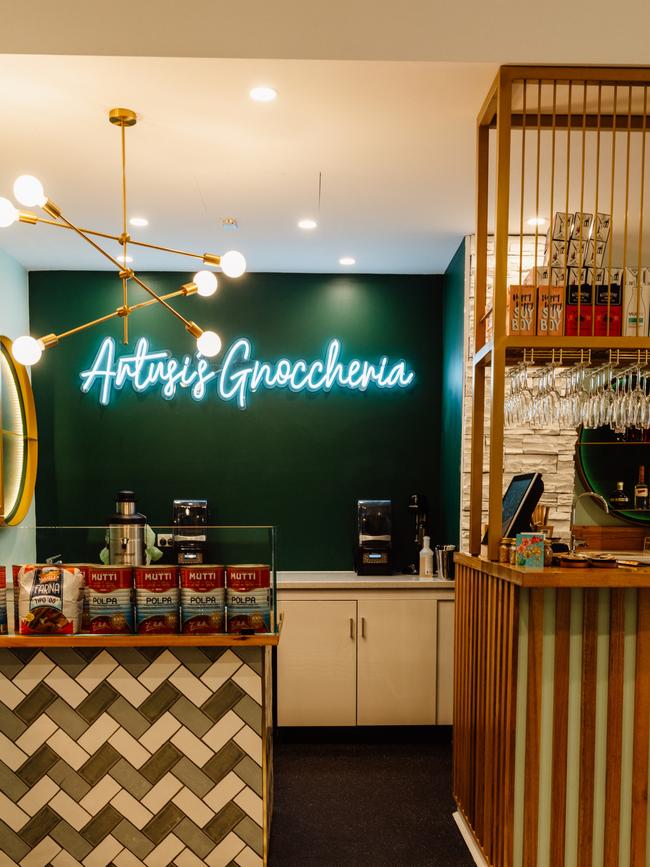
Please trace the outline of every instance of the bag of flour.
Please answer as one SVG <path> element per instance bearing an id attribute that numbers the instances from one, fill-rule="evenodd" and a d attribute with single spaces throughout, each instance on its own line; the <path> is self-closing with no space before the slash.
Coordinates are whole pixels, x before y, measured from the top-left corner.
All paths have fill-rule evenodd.
<path id="1" fill-rule="evenodd" d="M 19 597 L 18 606 L 20 635 L 45 634 L 73 634 L 79 632 L 81 622 L 84 582 L 83 574 L 78 568 L 52 565 L 41 566 L 25 565 L 19 570 Z"/>

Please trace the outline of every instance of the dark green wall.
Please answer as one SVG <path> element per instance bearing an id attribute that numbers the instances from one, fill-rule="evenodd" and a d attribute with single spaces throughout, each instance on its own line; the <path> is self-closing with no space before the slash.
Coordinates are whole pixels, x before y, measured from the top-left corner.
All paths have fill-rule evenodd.
<path id="1" fill-rule="evenodd" d="M 81 394 L 79 373 L 90 364 L 104 335 L 119 337 L 120 325 L 114 321 L 71 337 L 47 352 L 32 372 L 39 422 L 40 462 L 37 486 L 37 518 L 40 524 L 104 522 L 119 488 L 134 488 L 141 508 L 154 523 L 168 523 L 173 497 L 208 497 L 214 522 L 276 523 L 279 529 L 281 569 L 351 569 L 354 505 L 360 497 L 391 497 L 396 505 L 397 538 L 408 539 L 406 505 L 411 492 L 424 492 L 436 505 L 439 474 L 441 277 L 288 275 L 253 274 L 232 282 L 223 281 L 218 294 L 207 300 L 195 297 L 175 302 L 184 315 L 220 333 L 225 347 L 239 335 L 251 338 L 255 359 L 273 360 L 281 356 L 317 358 L 330 337 L 342 339 L 344 357 L 406 359 L 417 373 L 415 383 L 405 391 L 380 392 L 372 385 L 366 393 L 333 390 L 329 393 L 293 394 L 284 390 L 257 392 L 245 412 L 211 394 L 200 404 L 184 392 L 168 403 L 156 393 L 137 395 L 128 388 L 116 394 L 110 407 L 100 407 L 95 391 Z M 106 272 L 31 272 L 30 277 L 31 333 L 58 332 L 112 310 L 120 303 L 119 280 Z M 193 341 L 176 320 L 156 305 L 131 317 L 132 345 L 138 336 L 147 336 L 153 348 L 171 350 L 176 357 L 192 351 Z M 174 290 L 192 275 L 159 273 L 146 276 L 159 292 Z M 433 514 L 432 534 L 436 539 L 438 515 Z M 134 286 L 132 300 L 141 300 Z"/>
<path id="2" fill-rule="evenodd" d="M 441 493 L 445 504 L 440 517 L 442 538 L 445 543 L 459 545 L 460 531 L 459 521 L 461 490 L 461 467 L 462 411 L 464 371 L 464 290 L 465 268 L 465 241 L 463 241 L 451 261 L 444 275 L 442 315 L 442 347 L 443 351 L 442 366 L 440 470 Z"/>

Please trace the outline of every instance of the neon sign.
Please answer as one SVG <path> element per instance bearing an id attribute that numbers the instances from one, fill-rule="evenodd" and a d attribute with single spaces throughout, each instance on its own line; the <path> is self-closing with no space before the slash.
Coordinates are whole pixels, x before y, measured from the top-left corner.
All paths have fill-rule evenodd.
<path id="1" fill-rule="evenodd" d="M 271 362 L 252 360 L 252 344 L 246 337 L 235 340 L 226 351 L 219 369 L 213 369 L 209 361 L 199 353 L 176 360 L 169 351 L 150 350 L 148 339 L 142 337 L 137 341 L 134 352 L 117 357 L 116 341 L 111 337 L 105 337 L 91 366 L 80 374 L 82 392 L 87 393 L 95 386 L 98 391 L 99 404 L 107 406 L 115 392 L 129 385 L 137 394 L 157 390 L 164 399 L 172 400 L 180 390 L 188 390 L 194 400 L 201 401 L 208 395 L 210 384 L 220 400 L 235 402 L 240 409 L 246 409 L 253 394 L 263 389 L 285 388 L 293 392 L 329 392 L 334 387 L 363 392 L 371 385 L 384 389 L 406 388 L 414 381 L 415 375 L 404 360 L 392 362 L 384 355 L 375 363 L 354 358 L 345 362 L 340 360 L 342 345 L 336 337 L 330 340 L 321 359 L 310 361 L 301 358 L 292 361 L 286 358 Z"/>

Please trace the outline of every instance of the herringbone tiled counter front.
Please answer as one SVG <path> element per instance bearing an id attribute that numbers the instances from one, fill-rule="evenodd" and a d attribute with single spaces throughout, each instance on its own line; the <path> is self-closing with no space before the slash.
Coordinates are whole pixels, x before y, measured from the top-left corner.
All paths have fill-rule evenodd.
<path id="1" fill-rule="evenodd" d="M 263 865 L 269 806 L 263 801 L 270 788 L 270 693 L 270 647 L 119 647 L 99 649 L 48 646 L 45 638 L 41 649 L 0 649 L 0 864 L 28 867 L 83 865 L 90 867 L 145 865 L 149 867 L 208 865 L 214 867 Z"/>

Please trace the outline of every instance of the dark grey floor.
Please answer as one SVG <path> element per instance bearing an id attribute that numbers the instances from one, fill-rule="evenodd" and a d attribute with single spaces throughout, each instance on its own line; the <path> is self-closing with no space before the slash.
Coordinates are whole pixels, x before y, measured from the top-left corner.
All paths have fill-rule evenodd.
<path id="1" fill-rule="evenodd" d="M 269 867 L 470 867 L 474 865 L 452 817 L 454 806 L 451 795 L 451 729 L 372 729 L 278 730 L 274 749 L 275 777 L 275 799 Z"/>

